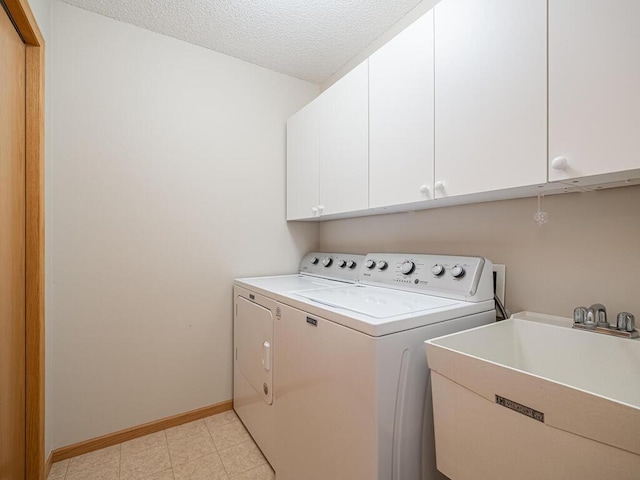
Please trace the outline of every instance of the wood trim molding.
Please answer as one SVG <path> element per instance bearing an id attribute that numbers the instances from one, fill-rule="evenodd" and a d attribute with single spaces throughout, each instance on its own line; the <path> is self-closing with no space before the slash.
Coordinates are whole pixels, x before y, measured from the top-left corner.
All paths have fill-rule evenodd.
<path id="1" fill-rule="evenodd" d="M 48 479 L 49 474 L 51 470 L 53 463 L 53 456 L 52 452 L 50 452 L 45 462 L 44 473 L 44 479 Z"/>
<path id="2" fill-rule="evenodd" d="M 27 460 L 26 465 L 27 479 L 44 479 L 45 440 L 45 328 L 44 297 L 45 283 L 44 276 L 45 262 L 44 239 L 44 150 L 44 101 L 45 93 L 44 70 L 44 47 L 26 46 L 26 183 L 26 229 L 25 233 L 26 301 L 25 307 L 26 323 L 26 408 Z"/>
<path id="3" fill-rule="evenodd" d="M 29 4 L 27 0 L 1 0 L 26 46 L 26 134 L 25 157 L 25 196 L 26 218 L 25 245 L 26 289 L 25 295 L 26 341 L 25 349 L 26 357 L 26 455 L 25 461 L 26 478 L 30 480 L 44 480 L 46 467 L 44 436 L 45 430 L 44 413 L 45 397 L 45 367 L 44 282 L 44 137 L 45 74 L 44 51 L 45 42 Z"/>
<path id="4" fill-rule="evenodd" d="M 43 47 L 45 42 L 36 21 L 29 4 L 27 0 L 2 0 L 11 16 L 14 23 L 25 44 L 29 46 L 34 46 Z"/>
<path id="5" fill-rule="evenodd" d="M 233 409 L 233 400 L 228 400 L 223 402 L 172 416 L 161 419 L 81 442 L 53 450 L 52 455 L 54 463 L 72 457 L 104 448 L 160 431 L 223 412 Z"/>

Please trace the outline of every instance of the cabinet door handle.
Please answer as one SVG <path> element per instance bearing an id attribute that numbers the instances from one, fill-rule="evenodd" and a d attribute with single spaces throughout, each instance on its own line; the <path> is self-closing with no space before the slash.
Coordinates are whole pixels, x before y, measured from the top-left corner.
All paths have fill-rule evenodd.
<path id="1" fill-rule="evenodd" d="M 553 159 L 551 163 L 551 167 L 555 170 L 565 170 L 568 166 L 568 159 L 565 157 L 561 156 Z"/>
<path id="2" fill-rule="evenodd" d="M 316 216 L 318 213 L 318 208 L 314 206 L 314 207 L 311 208 L 311 209 L 313 216 Z"/>
<path id="3" fill-rule="evenodd" d="M 436 181 L 434 185 L 434 187 L 436 190 L 441 192 L 444 191 L 445 187 L 445 186 L 444 182 L 440 181 Z"/>
<path id="4" fill-rule="evenodd" d="M 320 205 L 319 204 L 318 209 L 319 214 L 322 214 L 325 207 L 323 206 L 325 205 Z"/>
<path id="5" fill-rule="evenodd" d="M 270 342 L 266 341 L 263 344 L 263 355 L 262 362 L 263 366 L 266 371 L 270 371 L 271 367 L 271 346 Z"/>
<path id="6" fill-rule="evenodd" d="M 419 189 L 419 192 L 424 195 L 428 195 L 429 193 L 429 186 L 425 184 L 426 185 L 421 185 Z"/>

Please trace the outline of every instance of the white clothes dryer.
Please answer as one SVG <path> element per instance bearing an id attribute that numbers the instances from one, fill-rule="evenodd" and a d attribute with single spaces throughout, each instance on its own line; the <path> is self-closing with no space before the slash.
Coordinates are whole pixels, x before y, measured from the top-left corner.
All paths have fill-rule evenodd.
<path id="1" fill-rule="evenodd" d="M 277 444 L 274 405 L 274 351 L 279 344 L 274 331 L 274 324 L 281 316 L 281 309 L 277 302 L 293 291 L 301 291 L 349 285 L 357 280 L 359 267 L 363 264 L 364 255 L 330 254 L 311 251 L 302 259 L 299 274 L 251 278 L 236 281 L 234 291 L 234 409 L 274 469 L 278 469 Z"/>

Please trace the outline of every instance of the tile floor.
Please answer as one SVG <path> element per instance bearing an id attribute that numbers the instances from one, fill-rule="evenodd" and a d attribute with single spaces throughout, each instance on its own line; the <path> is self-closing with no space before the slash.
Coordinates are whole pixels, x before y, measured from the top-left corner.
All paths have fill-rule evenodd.
<path id="1" fill-rule="evenodd" d="M 229 411 L 110 447 L 54 463 L 47 480 L 271 480 L 275 478 L 273 471 L 234 412 Z"/>

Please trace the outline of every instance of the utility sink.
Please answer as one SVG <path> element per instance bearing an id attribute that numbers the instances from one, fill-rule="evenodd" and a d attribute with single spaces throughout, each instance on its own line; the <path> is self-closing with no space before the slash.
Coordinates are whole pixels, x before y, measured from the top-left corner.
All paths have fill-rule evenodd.
<path id="1" fill-rule="evenodd" d="M 426 352 L 432 375 L 437 464 L 439 470 L 454 480 L 559 478 L 566 479 L 640 479 L 640 340 L 625 339 L 572 329 L 570 319 L 523 312 L 505 321 L 426 341 Z"/>

